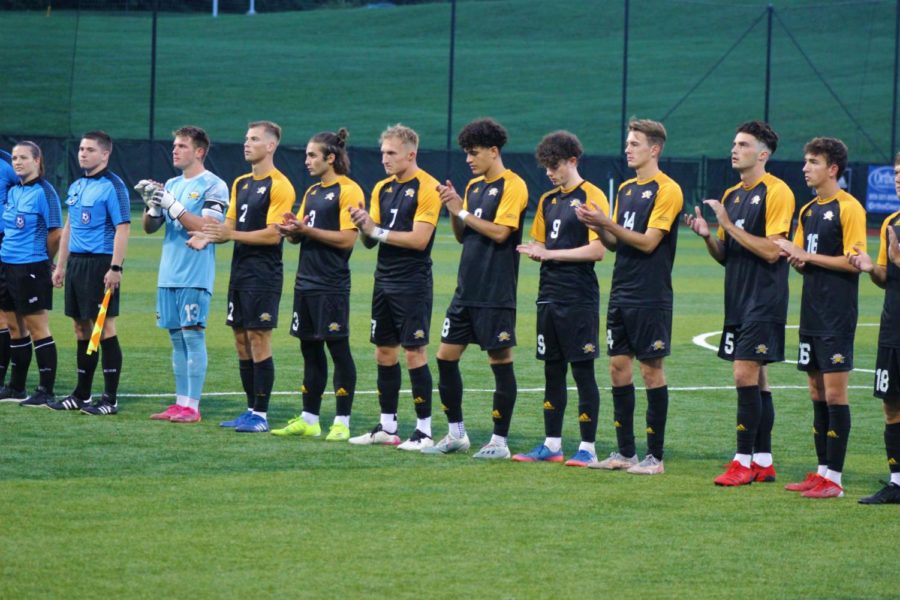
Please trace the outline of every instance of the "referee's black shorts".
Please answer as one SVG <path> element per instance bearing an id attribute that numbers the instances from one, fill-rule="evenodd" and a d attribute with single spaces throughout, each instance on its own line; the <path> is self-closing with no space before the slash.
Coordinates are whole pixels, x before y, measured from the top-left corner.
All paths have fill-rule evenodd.
<path id="1" fill-rule="evenodd" d="M 53 291 L 50 264 L 48 260 L 31 263 L 18 264 L 0 263 L 6 285 L 0 290 L 0 309 L 20 315 L 28 315 L 52 309 Z"/>
<path id="2" fill-rule="evenodd" d="M 69 258 L 65 278 L 65 315 L 77 320 L 95 320 L 105 293 L 104 278 L 111 264 L 112 254 L 71 253 Z M 107 311 L 107 317 L 116 317 L 119 313 L 119 288 L 116 288 L 111 296 Z"/>

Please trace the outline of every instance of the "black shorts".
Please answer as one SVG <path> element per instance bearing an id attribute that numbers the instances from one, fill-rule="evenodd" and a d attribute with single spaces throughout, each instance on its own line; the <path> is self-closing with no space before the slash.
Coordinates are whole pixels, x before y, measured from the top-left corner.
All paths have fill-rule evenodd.
<path id="1" fill-rule="evenodd" d="M 514 347 L 516 343 L 515 327 L 516 319 L 516 310 L 508 308 L 495 308 L 462 306 L 451 302 L 442 325 L 441 338 L 442 343 L 458 345 L 466 345 L 477 342 L 483 351 L 495 350 Z"/>
<path id="2" fill-rule="evenodd" d="M 542 303 L 537 305 L 537 319 L 536 323 L 537 339 L 536 357 L 538 360 L 575 362 L 596 359 L 599 353 L 599 308 L 595 306 L 573 305 L 563 305 L 552 303 Z"/>
<path id="3" fill-rule="evenodd" d="M 400 345 L 406 348 L 420 347 L 428 345 L 432 306 L 432 293 L 429 288 L 416 291 L 387 291 L 377 287 L 373 290 L 370 341 L 377 346 L 393 346 Z"/>
<path id="4" fill-rule="evenodd" d="M 900 348 L 879 345 L 877 350 L 875 381 L 874 384 L 874 396 L 883 399 L 893 399 L 900 398 Z"/>
<path id="5" fill-rule="evenodd" d="M 90 254 L 72 253 L 68 261 L 65 279 L 65 315 L 78 320 L 95 320 L 105 293 L 104 278 L 111 264 L 111 255 L 103 254 Z M 119 313 L 119 287 L 111 295 L 107 311 L 107 317 L 116 317 Z"/>
<path id="6" fill-rule="evenodd" d="M 612 356 L 632 354 L 639 360 L 645 360 L 664 357 L 670 354 L 672 323 L 672 310 L 655 308 L 609 306 L 607 314 L 607 355 Z"/>
<path id="7" fill-rule="evenodd" d="M 807 372 L 823 372 L 821 373 L 851 371 L 853 367 L 853 352 L 854 336 L 812 336 L 800 334 L 800 342 L 798 350 L 798 369 Z"/>
<path id="8" fill-rule="evenodd" d="M 3 271 L 3 277 L 7 283 L 0 298 L 0 309 L 22 315 L 34 314 L 43 310 L 52 310 L 53 290 L 51 269 L 49 260 L 31 263 L 21 264 L 11 264 L 3 263 L 0 267 Z"/>
<path id="9" fill-rule="evenodd" d="M 349 294 L 328 294 L 308 295 L 295 290 L 292 319 L 289 334 L 302 340 L 325 340 L 347 338 L 349 334 Z"/>
<path id="10" fill-rule="evenodd" d="M 242 329 L 256 329 L 260 330 L 273 329 L 277 327 L 279 305 L 281 296 L 280 292 L 255 290 L 239 290 L 229 289 L 226 323 L 230 327 Z"/>
<path id="11" fill-rule="evenodd" d="M 718 352 L 718 357 L 729 361 L 742 360 L 766 364 L 784 361 L 785 325 L 781 323 L 767 322 L 749 322 L 739 325 L 725 325 L 720 340 Z"/>

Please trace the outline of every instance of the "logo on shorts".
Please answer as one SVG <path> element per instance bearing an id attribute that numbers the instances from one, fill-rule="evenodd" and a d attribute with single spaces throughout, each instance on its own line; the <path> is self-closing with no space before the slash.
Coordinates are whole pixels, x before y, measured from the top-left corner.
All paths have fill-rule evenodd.
<path id="1" fill-rule="evenodd" d="M 34 303 L 38 301 L 38 297 L 35 296 L 28 299 L 29 304 L 30 303 Z"/>
<path id="2" fill-rule="evenodd" d="M 589 423 L 593 421 L 592 420 L 589 415 L 585 413 L 581 413 L 578 418 L 579 422 L 585 423 Z"/>
<path id="3" fill-rule="evenodd" d="M 426 402 L 424 398 L 420 396 L 415 396 L 414 399 L 414 404 L 419 405 L 423 404 Z"/>
<path id="4" fill-rule="evenodd" d="M 496 420 L 497 419 L 502 419 L 502 416 L 499 410 L 495 409 L 493 409 L 491 414 L 492 418 Z"/>
<path id="5" fill-rule="evenodd" d="M 823 219 L 829 221 L 833 220 L 834 216 L 834 215 L 833 211 L 829 210 L 824 213 Z"/>
<path id="6" fill-rule="evenodd" d="M 503 342 L 507 342 L 511 340 L 511 336 L 509 332 L 505 331 L 501 331 L 498 335 L 497 337 L 498 341 Z"/>
<path id="7" fill-rule="evenodd" d="M 769 349 L 768 349 L 767 345 L 763 344 L 758 344 L 755 349 L 755 353 L 761 355 L 767 354 Z"/>
<path id="8" fill-rule="evenodd" d="M 546 410 L 554 410 L 555 407 L 553 405 L 550 401 L 545 400 L 543 404 L 543 409 Z"/>
<path id="9" fill-rule="evenodd" d="M 339 387 L 335 392 L 335 396 L 338 397 L 344 397 L 349 396 L 349 394 L 345 388 L 341 387 Z"/>
<path id="10" fill-rule="evenodd" d="M 407 197 L 414 197 L 415 195 L 415 190 L 411 189 L 407 189 L 404 194 L 406 198 Z"/>
<path id="11" fill-rule="evenodd" d="M 328 331 L 331 332 L 338 332 L 342 329 L 341 328 L 340 324 L 336 322 L 332 322 L 328 324 Z"/>
<path id="12" fill-rule="evenodd" d="M 81 218 L 81 222 L 86 225 L 90 223 L 91 219 L 91 214 L 89 210 L 86 209 L 82 211 Z"/>
<path id="13" fill-rule="evenodd" d="M 425 338 L 425 334 L 424 330 L 420 329 L 419 329 L 415 331 L 413 335 L 414 339 L 423 339 Z"/>
<path id="14" fill-rule="evenodd" d="M 595 352 L 596 349 L 593 343 L 586 343 L 582 348 L 582 349 L 585 354 L 589 354 Z"/>
<path id="15" fill-rule="evenodd" d="M 263 322 L 271 322 L 272 320 L 272 316 L 269 312 L 264 312 L 259 315 L 259 320 Z"/>
<path id="16" fill-rule="evenodd" d="M 23 216 L 16 215 L 16 227 L 20 229 L 24 228 L 25 226 L 25 220 Z"/>
<path id="17" fill-rule="evenodd" d="M 659 339 L 658 339 L 651 344 L 650 349 L 654 351 L 660 351 L 665 350 L 666 346 L 665 342 L 663 340 Z"/>
<path id="18" fill-rule="evenodd" d="M 845 364 L 846 360 L 845 355 L 838 353 L 833 354 L 830 359 L 832 365 Z"/>
<path id="19" fill-rule="evenodd" d="M 754 195 L 752 199 L 751 200 L 751 204 L 756 205 L 760 204 L 761 198 L 759 195 Z"/>

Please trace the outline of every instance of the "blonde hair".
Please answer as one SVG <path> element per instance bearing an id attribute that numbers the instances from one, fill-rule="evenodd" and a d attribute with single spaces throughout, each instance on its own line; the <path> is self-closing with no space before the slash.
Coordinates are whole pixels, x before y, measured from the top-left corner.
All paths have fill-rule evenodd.
<path id="1" fill-rule="evenodd" d="M 399 140 L 406 145 L 416 149 L 418 148 L 419 140 L 418 134 L 412 129 L 399 123 L 388 127 L 380 134 L 379 143 L 382 143 L 385 139 L 390 138 L 398 139 Z"/>

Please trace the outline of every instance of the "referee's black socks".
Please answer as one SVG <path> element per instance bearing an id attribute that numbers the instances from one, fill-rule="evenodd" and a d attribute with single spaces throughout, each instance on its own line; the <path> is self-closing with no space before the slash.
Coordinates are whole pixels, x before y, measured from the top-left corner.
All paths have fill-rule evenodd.
<path id="1" fill-rule="evenodd" d="M 10 361 L 11 371 L 9 387 L 18 392 L 25 391 L 27 376 L 32 358 L 32 341 L 30 336 L 10 340 Z"/>
<path id="2" fill-rule="evenodd" d="M 76 358 L 77 378 L 77 382 L 74 394 L 79 400 L 86 400 L 91 397 L 91 390 L 95 371 L 99 361 L 99 353 L 95 352 L 89 355 L 86 353 L 89 346 L 89 340 L 77 340 Z"/>
<path id="3" fill-rule="evenodd" d="M 111 337 L 101 340 L 100 344 L 101 354 L 101 361 L 104 379 L 104 391 L 110 403 L 117 404 L 117 393 L 123 362 L 123 357 L 120 344 L 116 335 Z"/>
<path id="4" fill-rule="evenodd" d="M 57 350 L 52 335 L 40 340 L 34 340 L 33 343 L 35 356 L 39 371 L 39 386 L 49 394 L 53 394 L 57 367 Z"/>
<path id="5" fill-rule="evenodd" d="M 491 365 L 495 380 L 495 391 L 493 397 L 493 407 L 492 416 L 494 423 L 494 436 L 508 437 L 512 414 L 515 406 L 517 394 L 517 384 L 514 371 L 513 362 L 508 363 Z"/>
<path id="6" fill-rule="evenodd" d="M 11 338 L 9 328 L 0 329 L 0 385 L 4 384 L 6 374 L 10 361 L 10 342 Z"/>

